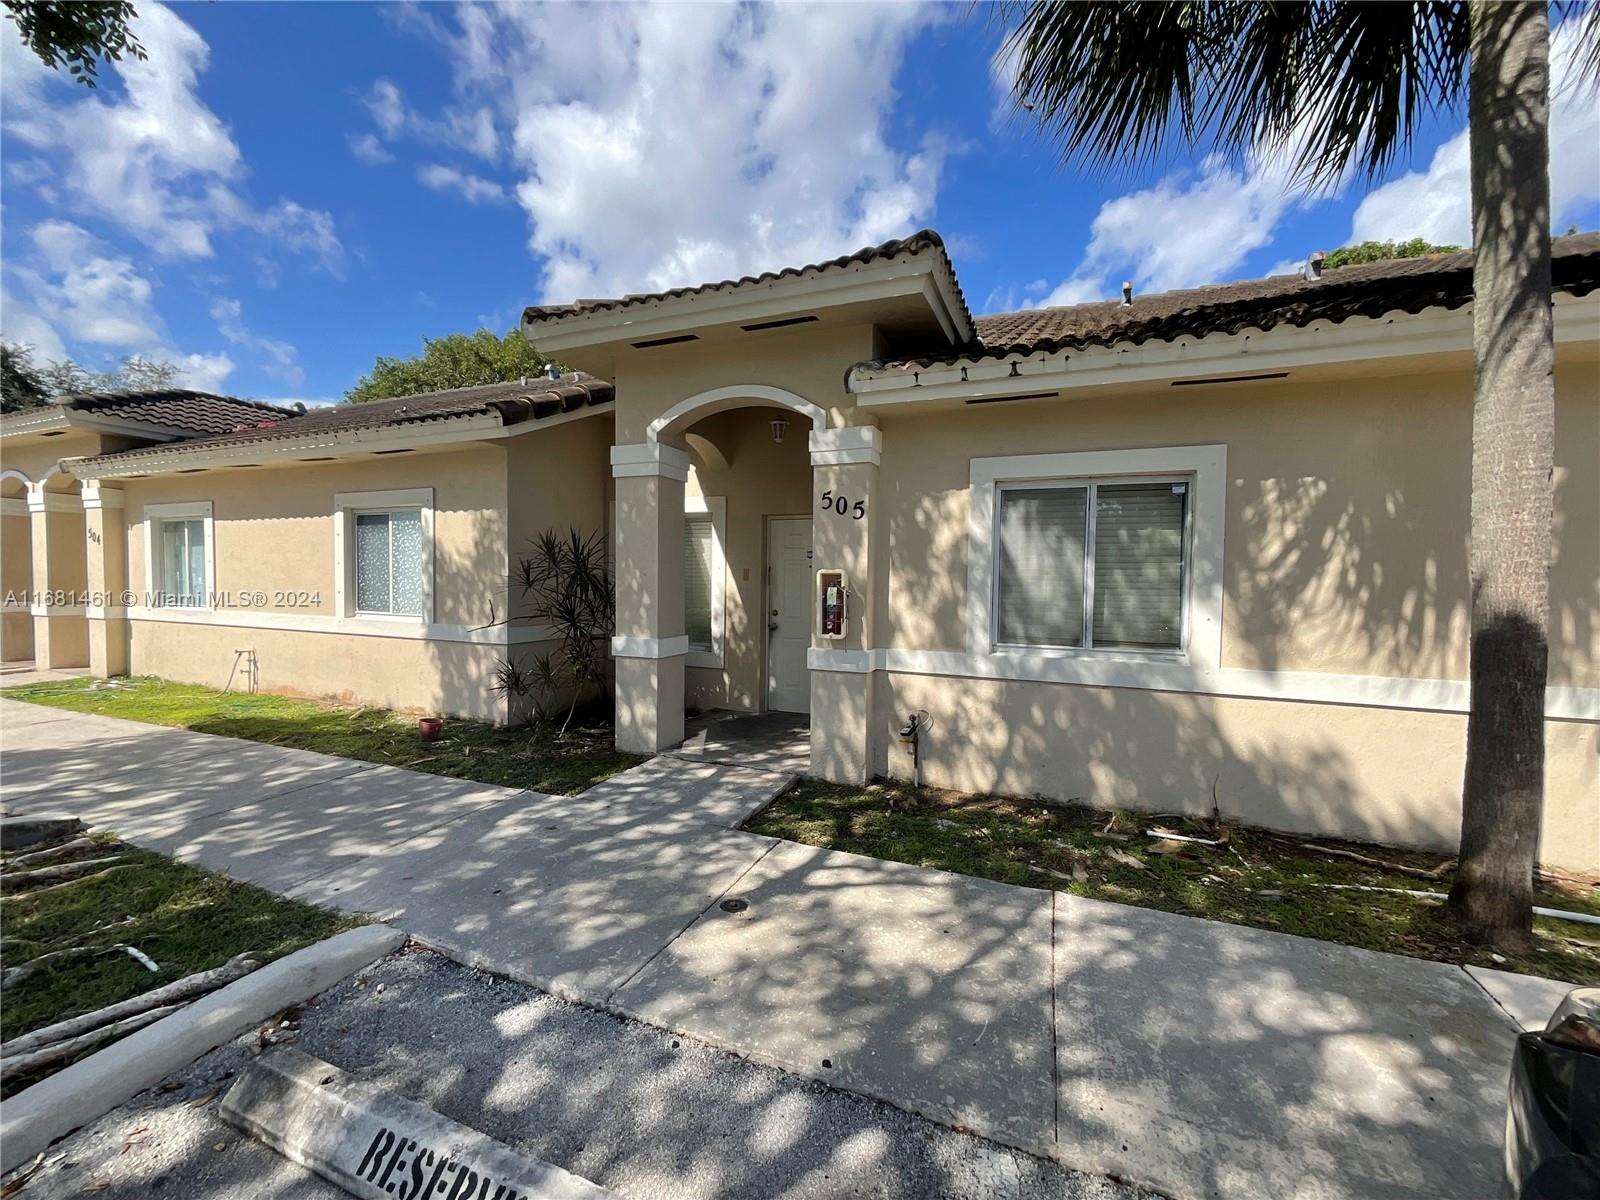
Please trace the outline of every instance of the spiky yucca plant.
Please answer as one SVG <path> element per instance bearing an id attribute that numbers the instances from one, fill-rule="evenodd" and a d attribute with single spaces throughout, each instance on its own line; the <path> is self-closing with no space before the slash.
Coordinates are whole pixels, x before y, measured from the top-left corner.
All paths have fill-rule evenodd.
<path id="1" fill-rule="evenodd" d="M 597 532 L 586 535 L 574 527 L 564 535 L 550 529 L 534 540 L 532 552 L 518 559 L 515 584 L 522 602 L 521 615 L 554 631 L 556 646 L 521 664 L 507 657 L 496 662 L 493 688 L 527 719 L 549 719 L 552 707 L 567 702 L 561 729 L 565 733 L 581 700 L 604 691 L 606 684 L 606 647 L 614 626 L 614 591 L 603 536 Z"/>

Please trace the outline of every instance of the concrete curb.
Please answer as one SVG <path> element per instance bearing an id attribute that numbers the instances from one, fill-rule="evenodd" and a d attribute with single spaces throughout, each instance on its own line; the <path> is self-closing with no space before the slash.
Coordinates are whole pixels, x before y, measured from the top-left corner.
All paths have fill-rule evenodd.
<path id="1" fill-rule="evenodd" d="M 483 1199 L 491 1194 L 510 1200 L 614 1200 L 616 1194 L 549 1163 L 524 1155 L 476 1130 L 446 1118 L 433 1109 L 359 1079 L 319 1059 L 284 1046 L 264 1054 L 234 1085 L 219 1108 L 222 1119 L 363 1200 L 443 1196 Z"/>
<path id="2" fill-rule="evenodd" d="M 241 1035 L 279 1010 L 304 1001 L 401 946 L 407 935 L 386 925 L 370 925 L 342 933 L 286 956 L 61 1071 L 5 1101 L 0 1117 L 0 1174 L 7 1173 L 37 1155 L 58 1138 L 99 1117 L 218 1046 Z"/>

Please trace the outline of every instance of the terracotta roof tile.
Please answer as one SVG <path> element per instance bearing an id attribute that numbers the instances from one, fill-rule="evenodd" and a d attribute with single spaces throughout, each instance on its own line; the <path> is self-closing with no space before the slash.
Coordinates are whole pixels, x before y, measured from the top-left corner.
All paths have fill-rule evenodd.
<path id="1" fill-rule="evenodd" d="M 498 412 L 504 426 L 540 419 L 612 401 L 615 387 L 607 381 L 577 371 L 552 380 L 541 377 L 520 381 L 475 386 L 386 400 L 332 405 L 274 419 L 252 421 L 218 434 L 183 442 L 149 446 L 84 460 L 85 465 L 118 464 L 151 456 L 200 452 L 259 443 L 274 443 L 307 437 L 389 429 Z"/>
<path id="2" fill-rule="evenodd" d="M 1319 320 L 1340 321 L 1353 317 L 1379 317 L 1390 312 L 1416 313 L 1431 307 L 1458 308 L 1472 301 L 1472 255 L 1470 250 L 1451 254 L 1348 266 L 1326 271 L 1319 280 L 1307 281 L 1297 274 L 1136 296 L 1130 305 L 1114 300 L 977 317 L 977 340 L 966 346 L 918 357 L 859 364 L 862 370 L 915 369 L 937 365 L 1030 353 L 1049 353 L 1124 342 L 1133 344 L 1286 325 L 1303 326 Z M 1553 240 L 1553 289 L 1582 296 L 1600 287 L 1600 233 L 1584 233 Z"/>
<path id="3" fill-rule="evenodd" d="M 59 397 L 55 403 L 72 411 L 152 424 L 203 435 L 227 432 L 242 424 L 295 416 L 296 410 L 283 406 L 184 389 L 71 394 Z"/>
<path id="4" fill-rule="evenodd" d="M 766 272 L 756 275 L 650 293 L 637 293 L 609 299 L 587 299 L 568 304 L 527 307 L 524 312 L 523 326 L 538 325 L 580 314 L 634 307 L 692 295 L 731 290 L 814 273 L 819 274 L 907 254 L 931 251 L 941 257 L 951 280 L 961 315 L 970 327 L 972 320 L 943 241 L 938 233 L 930 229 L 924 229 L 905 238 L 892 240 L 823 262 Z"/>

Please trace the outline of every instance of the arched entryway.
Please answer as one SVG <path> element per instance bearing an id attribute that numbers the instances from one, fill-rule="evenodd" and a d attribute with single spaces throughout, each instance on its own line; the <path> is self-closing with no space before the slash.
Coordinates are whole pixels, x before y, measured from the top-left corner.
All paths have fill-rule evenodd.
<path id="1" fill-rule="evenodd" d="M 844 681 L 835 670 L 813 670 L 816 651 L 870 648 L 875 566 L 872 555 L 881 436 L 874 426 L 839 427 L 837 415 L 793 391 L 766 385 L 736 384 L 703 391 L 672 403 L 647 424 L 644 442 L 612 447 L 616 494 L 617 634 L 614 640 L 618 747 L 645 754 L 676 746 L 684 739 L 684 708 L 720 707 L 746 713 L 810 713 L 811 769 L 832 778 L 864 779 L 867 768 L 866 672 Z M 823 641 L 818 630 L 816 572 L 826 567 L 849 581 L 849 610 L 844 631 Z M 721 596 L 703 596 L 720 578 Z M 829 655 L 829 663 L 867 661 Z"/>
<path id="2" fill-rule="evenodd" d="M 614 641 L 619 747 L 647 753 L 677 745 L 683 740 L 685 711 L 786 712 L 805 714 L 811 705 L 808 673 L 812 474 L 810 436 L 828 426 L 825 409 L 792 391 L 751 383 L 719 387 L 678 400 L 649 422 L 644 443 L 612 448 L 616 491 L 617 635 Z"/>
<path id="3" fill-rule="evenodd" d="M 0 617 L 0 660 L 7 662 L 26 662 L 34 659 L 33 624 L 30 601 L 33 586 L 32 543 L 33 539 L 28 501 L 32 481 L 18 470 L 0 471 L 0 591 L 4 598 L 4 607 Z"/>
<path id="4" fill-rule="evenodd" d="M 40 668 L 55 669 L 88 667 L 90 663 L 88 613 L 89 586 L 86 529 L 81 482 L 57 466 L 30 488 L 27 502 L 30 516 L 33 593 L 31 600 L 33 658 Z"/>

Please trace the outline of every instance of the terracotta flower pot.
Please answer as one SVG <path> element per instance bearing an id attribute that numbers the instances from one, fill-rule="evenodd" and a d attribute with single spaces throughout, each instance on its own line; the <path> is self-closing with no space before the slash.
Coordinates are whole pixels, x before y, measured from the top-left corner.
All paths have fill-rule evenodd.
<path id="1" fill-rule="evenodd" d="M 421 742 L 435 742 L 442 736 L 443 722 L 442 717 L 420 717 L 418 721 L 418 729 Z"/>

